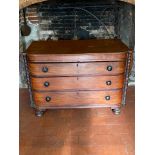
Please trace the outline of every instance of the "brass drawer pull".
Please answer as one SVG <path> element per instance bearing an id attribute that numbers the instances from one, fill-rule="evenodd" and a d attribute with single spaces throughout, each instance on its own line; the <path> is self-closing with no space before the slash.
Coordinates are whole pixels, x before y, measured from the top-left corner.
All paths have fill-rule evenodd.
<path id="1" fill-rule="evenodd" d="M 48 103 L 51 99 L 51 97 L 47 96 L 46 99 L 46 100 Z"/>
<path id="2" fill-rule="evenodd" d="M 51 84 L 50 83 L 46 81 L 45 83 L 44 81 L 44 86 L 47 87 Z"/>
<path id="3" fill-rule="evenodd" d="M 44 72 L 48 72 L 48 67 L 43 67 L 42 70 Z"/>
<path id="4" fill-rule="evenodd" d="M 107 70 L 110 71 L 112 71 L 112 66 L 107 66 Z"/>
<path id="5" fill-rule="evenodd" d="M 106 85 L 111 85 L 112 82 L 110 81 L 106 81 Z"/>
<path id="6" fill-rule="evenodd" d="M 106 101 L 107 100 L 110 100 L 110 96 L 105 96 Z"/>

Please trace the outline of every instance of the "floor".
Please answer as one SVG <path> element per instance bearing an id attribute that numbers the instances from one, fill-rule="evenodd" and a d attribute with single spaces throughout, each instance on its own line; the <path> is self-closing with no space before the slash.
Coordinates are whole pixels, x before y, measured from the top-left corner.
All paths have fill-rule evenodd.
<path id="1" fill-rule="evenodd" d="M 45 113 L 43 117 L 39 118 L 34 115 L 33 109 L 29 107 L 29 100 L 28 93 L 27 89 L 20 89 L 20 155 L 134 155 L 134 122 L 135 124 L 134 116 L 135 118 L 134 109 L 134 95 L 135 89 L 133 86 L 128 88 L 127 97 L 127 104 L 122 110 L 121 115 L 113 115 L 109 108 L 90 109 L 64 110 L 50 110 Z"/>

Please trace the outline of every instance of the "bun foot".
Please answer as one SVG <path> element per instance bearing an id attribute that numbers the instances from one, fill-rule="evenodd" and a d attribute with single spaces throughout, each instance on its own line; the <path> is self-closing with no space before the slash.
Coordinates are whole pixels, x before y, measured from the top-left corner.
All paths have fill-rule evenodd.
<path id="1" fill-rule="evenodd" d="M 119 108 L 112 108 L 112 112 L 116 115 L 119 115 L 121 113 L 121 109 Z"/>
<path id="2" fill-rule="evenodd" d="M 35 114 L 37 117 L 42 117 L 45 111 L 46 110 L 37 110 L 36 109 Z"/>

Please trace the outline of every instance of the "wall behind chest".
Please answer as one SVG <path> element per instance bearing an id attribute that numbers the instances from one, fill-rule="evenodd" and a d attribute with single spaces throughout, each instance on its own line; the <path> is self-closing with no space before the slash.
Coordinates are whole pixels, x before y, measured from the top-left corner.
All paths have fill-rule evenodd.
<path id="1" fill-rule="evenodd" d="M 62 39 L 85 39 L 104 38 L 108 38 L 117 36 L 115 30 L 117 19 L 116 19 L 118 11 L 118 5 L 113 1 L 96 1 L 81 1 L 73 2 L 75 1 L 57 2 L 50 2 L 50 1 L 37 4 L 28 7 L 26 12 L 27 20 L 32 28 L 32 32 L 29 37 L 25 37 L 26 44 L 29 40 L 40 39 L 57 39 L 55 40 Z M 22 10 L 20 12 L 20 26 L 23 22 Z"/>

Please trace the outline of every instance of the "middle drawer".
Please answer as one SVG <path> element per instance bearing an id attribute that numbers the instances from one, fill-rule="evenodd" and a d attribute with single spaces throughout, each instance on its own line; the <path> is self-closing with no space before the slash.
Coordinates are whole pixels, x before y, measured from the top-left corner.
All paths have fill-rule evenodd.
<path id="1" fill-rule="evenodd" d="M 71 90 L 95 90 L 112 89 L 116 89 L 121 88 L 123 87 L 124 75 L 122 74 L 123 75 L 113 76 L 96 76 L 78 77 L 57 77 L 39 78 L 31 77 L 32 88 L 35 90 L 44 91 L 54 91 Z"/>

